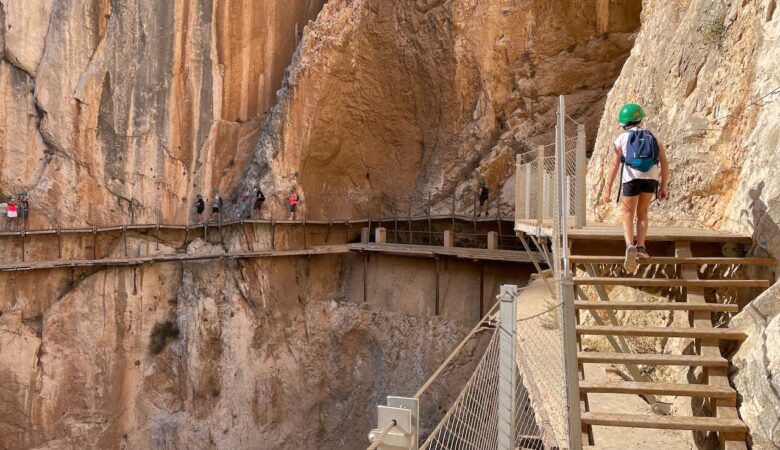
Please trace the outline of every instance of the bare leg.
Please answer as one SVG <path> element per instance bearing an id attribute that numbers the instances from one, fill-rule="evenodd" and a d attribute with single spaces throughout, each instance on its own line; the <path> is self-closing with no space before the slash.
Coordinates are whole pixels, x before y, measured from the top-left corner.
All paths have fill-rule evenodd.
<path id="1" fill-rule="evenodd" d="M 649 207 L 655 194 L 645 193 L 641 193 L 638 200 L 636 209 L 637 223 L 637 247 L 645 247 L 645 242 L 649 225 Z"/>
<path id="2" fill-rule="evenodd" d="M 633 196 L 629 197 L 623 196 L 621 200 L 622 204 L 622 221 L 624 232 L 626 246 L 634 245 L 634 219 L 637 209 L 639 196 Z"/>

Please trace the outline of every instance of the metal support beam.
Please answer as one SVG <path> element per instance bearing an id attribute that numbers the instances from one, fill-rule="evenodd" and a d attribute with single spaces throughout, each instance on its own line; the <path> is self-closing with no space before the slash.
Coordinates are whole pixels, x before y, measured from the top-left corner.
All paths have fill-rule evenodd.
<path id="1" fill-rule="evenodd" d="M 516 331 L 517 321 L 517 310 L 516 301 L 518 293 L 517 285 L 502 285 L 498 299 L 500 303 L 499 339 L 498 398 L 497 450 L 515 450 L 515 435 L 514 431 L 515 417 L 517 364 L 515 355 L 517 343 Z"/>
<path id="2" fill-rule="evenodd" d="M 523 233 L 518 231 L 516 234 L 520 240 L 525 250 L 532 262 L 539 275 L 542 279 L 545 285 L 552 296 L 554 296 L 554 291 L 550 285 L 548 281 L 544 275 L 542 270 L 535 256 L 532 252 Z M 549 262 L 548 263 L 548 267 L 550 267 Z"/>

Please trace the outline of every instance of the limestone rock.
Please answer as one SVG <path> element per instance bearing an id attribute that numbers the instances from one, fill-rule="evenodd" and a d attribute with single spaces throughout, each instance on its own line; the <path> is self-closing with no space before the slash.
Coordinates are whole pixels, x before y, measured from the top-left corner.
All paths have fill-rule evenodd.
<path id="1" fill-rule="evenodd" d="M 188 222 L 196 192 L 208 194 L 217 187 L 226 195 L 237 188 L 246 160 L 256 144 L 262 120 L 270 108 L 305 22 L 317 15 L 323 0 L 297 0 L 283 4 L 274 1 L 180 0 L 165 2 L 86 0 L 2 1 L 4 56 L 2 76 L 3 93 L 18 89 L 17 98 L 4 100 L 4 132 L 0 139 L 0 194 L 29 191 L 33 205 L 31 226 L 103 225 L 130 222 Z"/>
<path id="2" fill-rule="evenodd" d="M 777 38 L 780 32 L 780 16 L 773 0 L 749 2 L 706 2 L 690 1 L 670 2 L 646 0 L 642 14 L 642 27 L 630 56 L 608 97 L 589 169 L 588 187 L 591 218 L 616 222 L 618 212 L 614 205 L 600 205 L 600 199 L 612 152 L 612 142 L 619 131 L 616 121 L 618 111 L 625 102 L 642 103 L 648 114 L 647 125 L 668 148 L 671 168 L 670 200 L 651 210 L 652 223 L 719 228 L 754 235 L 760 253 L 780 254 L 780 234 L 778 230 L 778 209 L 774 207 L 780 200 L 778 169 L 780 165 L 780 92 L 777 81 L 777 62 L 780 55 Z"/>
<path id="3" fill-rule="evenodd" d="M 740 395 L 740 416 L 750 428 L 750 438 L 754 449 L 775 449 L 780 441 L 780 431 L 777 426 L 780 421 L 780 364 L 780 286 L 775 285 L 756 299 L 739 314 L 732 319 L 731 326 L 742 330 L 748 334 L 748 339 L 741 344 L 740 348 L 733 358 L 733 362 L 737 369 L 733 377 L 733 381 Z"/>
<path id="4" fill-rule="evenodd" d="M 424 8 L 416 1 L 334 0 L 327 4 L 316 21 L 307 28 L 280 95 L 280 100 L 266 124 L 247 178 L 252 184 L 258 180 L 282 193 L 294 184 L 301 184 L 307 218 L 342 218 L 393 213 L 397 211 L 425 211 L 429 191 L 433 202 L 449 210 L 451 193 L 458 192 L 457 209 L 472 211 L 477 176 L 485 176 L 495 195 L 511 175 L 515 155 L 552 139 L 554 98 L 561 93 L 572 95 L 571 114 L 590 124 L 601 114 L 601 104 L 630 49 L 641 9 L 639 2 L 612 2 L 611 9 L 624 11 L 603 17 L 588 2 L 532 1 L 510 8 L 503 2 L 481 2 L 473 0 L 428 3 Z"/>

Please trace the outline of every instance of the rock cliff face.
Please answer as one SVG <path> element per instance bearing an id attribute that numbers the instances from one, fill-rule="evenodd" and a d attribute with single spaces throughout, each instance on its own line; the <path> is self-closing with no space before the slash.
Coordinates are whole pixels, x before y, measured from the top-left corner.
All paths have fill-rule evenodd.
<path id="1" fill-rule="evenodd" d="M 598 205 L 611 154 L 612 142 L 620 130 L 616 121 L 618 110 L 625 102 L 637 102 L 644 106 L 648 114 L 647 124 L 668 147 L 671 169 L 670 200 L 651 212 L 653 222 L 726 229 L 753 234 L 761 250 L 780 255 L 780 235 L 778 231 L 780 188 L 777 171 L 780 166 L 780 81 L 777 75 L 777 63 L 779 56 L 780 16 L 774 0 L 739 2 L 690 1 L 670 2 L 646 0 L 642 15 L 642 28 L 632 52 L 608 97 L 589 169 L 589 191 L 594 219 L 617 220 L 615 205 Z"/>
<path id="2" fill-rule="evenodd" d="M 36 316 L 38 298 L 20 300 L 14 305 L 0 301 L 0 399 L 2 448 L 37 448 L 60 449 L 87 448 L 364 448 L 366 431 L 374 426 L 375 406 L 386 394 L 412 394 L 471 326 L 443 319 L 411 316 L 350 302 L 345 298 L 339 257 L 233 264 L 222 263 L 162 264 L 134 269 L 121 268 L 102 270 L 77 281 Z M 189 252 L 209 252 L 217 250 L 199 240 L 190 245 Z M 464 374 L 455 369 L 453 381 L 462 382 Z M 467 358 L 460 363 L 467 368 L 470 363 Z"/>
<path id="3" fill-rule="evenodd" d="M 646 123 L 668 147 L 671 169 L 670 200 L 651 210 L 651 223 L 718 228 L 751 234 L 755 242 L 748 252 L 760 256 L 780 256 L 780 184 L 778 176 L 780 164 L 780 83 L 777 64 L 780 59 L 780 13 L 775 0 L 747 1 L 676 1 L 645 0 L 642 13 L 642 27 L 630 56 L 608 97 L 589 168 L 590 219 L 618 221 L 617 205 L 601 205 L 600 199 L 611 155 L 612 142 L 619 131 L 616 118 L 622 103 L 633 102 L 643 104 L 649 116 Z M 780 337 L 779 320 L 780 304 L 776 284 L 733 319 L 733 325 L 747 331 L 750 336 L 733 359 L 738 371 L 732 380 L 741 394 L 740 414 L 750 428 L 750 438 L 755 449 L 778 448 L 777 411 L 780 406 L 776 345 Z"/>
<path id="4" fill-rule="evenodd" d="M 180 0 L 161 2 L 134 0 L 2 0 L 0 13 L 2 58 L 0 64 L 0 194 L 17 194 L 26 189 L 33 201 L 32 225 L 71 225 L 166 221 L 186 222 L 195 193 L 211 194 L 211 189 L 233 190 L 247 158 L 252 155 L 264 116 L 275 101 L 275 95 L 306 23 L 317 15 L 323 0 L 297 0 L 281 3 L 269 0 Z"/>
<path id="5" fill-rule="evenodd" d="M 638 25 L 640 2 L 520 1 L 481 2 L 475 0 L 429 1 L 330 0 L 303 39 L 276 107 L 264 129 L 257 152 L 246 178 L 252 183 L 259 179 L 272 191 L 283 192 L 296 182 L 302 185 L 308 217 L 344 217 L 378 214 L 380 205 L 402 204 L 405 212 L 410 198 L 416 209 L 428 203 L 427 192 L 431 192 L 433 204 L 444 198 L 447 209 L 451 192 L 459 192 L 458 208 L 470 210 L 478 176 L 484 176 L 495 193 L 513 173 L 514 156 L 549 140 L 552 135 L 554 98 L 560 93 L 571 95 L 572 115 L 592 124 L 601 113 L 603 101 L 630 49 Z M 505 203 L 511 204 L 511 196 L 504 196 Z"/>

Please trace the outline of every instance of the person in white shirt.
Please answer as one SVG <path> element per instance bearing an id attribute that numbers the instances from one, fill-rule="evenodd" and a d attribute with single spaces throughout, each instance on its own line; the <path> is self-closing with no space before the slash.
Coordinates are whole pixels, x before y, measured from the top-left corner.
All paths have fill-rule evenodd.
<path id="1" fill-rule="evenodd" d="M 627 150 L 630 137 L 643 131 L 654 139 L 651 133 L 642 127 L 642 119 L 646 117 L 644 110 L 638 104 L 625 104 L 619 113 L 619 121 L 624 131 L 614 142 L 614 155 L 608 177 L 602 193 L 602 200 L 606 203 L 610 202 L 613 185 L 622 164 L 621 191 L 618 196 L 622 193 L 622 220 L 626 245 L 625 267 L 628 272 L 635 273 L 637 268 L 637 257 L 644 258 L 649 257 L 645 244 L 649 223 L 649 207 L 655 195 L 661 201 L 668 197 L 669 166 L 665 146 L 657 142 L 657 158 L 647 170 L 632 167 L 626 162 Z M 636 234 L 633 230 L 636 221 Z"/>

